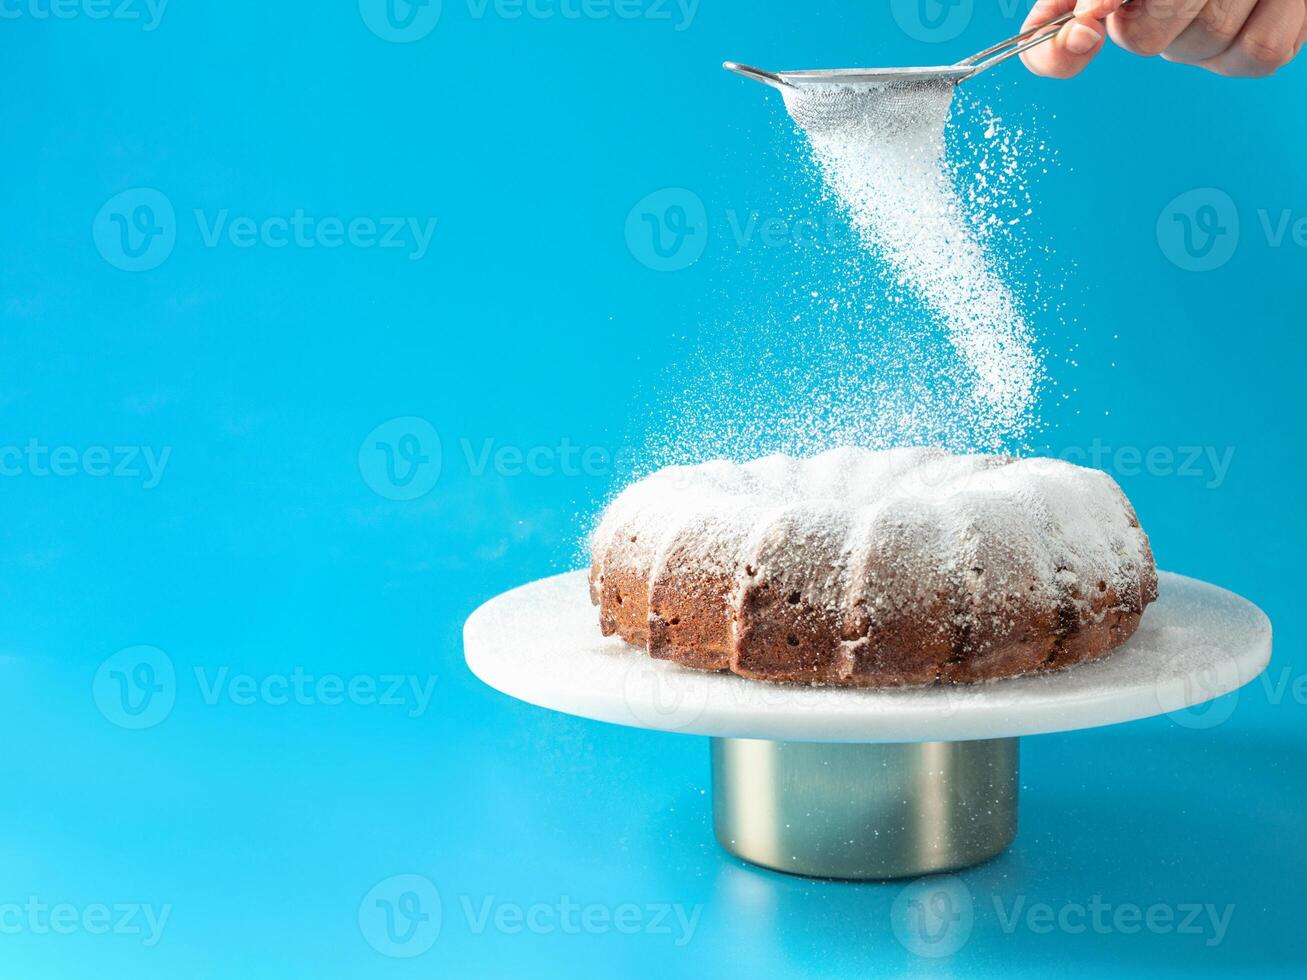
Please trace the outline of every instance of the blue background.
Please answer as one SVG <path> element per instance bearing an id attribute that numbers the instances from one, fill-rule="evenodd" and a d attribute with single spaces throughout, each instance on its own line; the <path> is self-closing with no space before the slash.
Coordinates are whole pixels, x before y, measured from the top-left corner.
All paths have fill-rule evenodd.
<path id="1" fill-rule="evenodd" d="M 1299 923 L 1307 890 L 1301 678 L 1303 244 L 1269 242 L 1257 212 L 1307 218 L 1301 64 L 1268 81 L 1236 82 L 1110 50 L 1081 80 L 1054 84 L 1009 65 L 971 84 L 1003 110 L 1037 116 L 1061 160 L 1039 183 L 1037 236 L 1057 249 L 1038 274 L 1063 288 L 1067 319 L 1044 330 L 1054 376 L 1076 393 L 1045 435 L 1050 449 L 1206 447 L 1235 454 L 1223 479 L 1106 459 L 1139 509 L 1163 566 L 1219 583 L 1261 604 L 1278 628 L 1271 687 L 1256 681 L 1206 719 L 1164 717 L 1112 729 L 1024 740 L 1022 833 L 1004 857 L 961 876 L 975 899 L 975 929 L 952 958 L 920 958 L 894 938 L 889 909 L 902 886 L 819 883 L 756 871 L 723 855 L 710 839 L 706 741 L 599 725 L 522 706 L 479 685 L 462 664 L 460 626 L 478 603 L 518 583 L 578 565 L 583 528 L 633 464 L 695 349 L 712 344 L 767 260 L 733 240 L 722 216 L 784 200 L 796 156 L 774 96 L 719 69 L 723 57 L 779 67 L 946 62 L 1016 31 L 1020 15 L 984 3 L 933 39 L 915 35 L 903 4 L 708 4 L 564 18 L 446 0 L 434 30 L 405 44 L 378 37 L 355 4 L 176 3 L 153 28 L 82 5 L 61 20 L 26 2 L 0 24 L 5 221 L 0 224 L 0 445 L 172 449 L 162 478 L 96 476 L 85 461 L 64 477 L 21 462 L 5 471 L 0 535 L 0 725 L 5 741 L 0 847 L 0 973 L 17 977 L 209 977 L 670 974 L 1019 976 L 1292 972 L 1303 965 Z M 206 215 L 437 218 L 431 249 L 205 244 L 194 210 Z M 991 896 L 1005 903 L 1235 906 L 1227 935 L 1210 948 L 1200 935 L 1003 931 Z M 435 675 L 430 705 L 207 703 L 196 675 Z M 661 933 L 476 930 L 462 909 L 492 904 L 703 905 L 688 943 Z M 704 202 L 708 232 L 701 261 L 669 273 L 648 268 L 623 231 L 634 203 L 663 187 L 686 188 Z M 444 903 L 440 937 L 411 959 L 382 956 L 358 909 L 373 885 L 403 873 L 429 878 Z M 158 190 L 175 208 L 175 246 L 155 268 L 133 273 L 97 214 L 111 197 L 140 187 Z M 134 645 L 158 647 L 175 671 L 168 716 L 141 731 L 126 728 L 99 665 Z M 362 447 L 374 427 L 407 416 L 426 420 L 438 435 L 442 466 L 431 491 L 407 501 Z M 1174 198 L 1199 187 L 1238 244 L 1221 267 L 1192 273 L 1157 224 Z M 32 897 L 47 904 L 171 907 L 161 939 L 77 927 L 62 935 L 15 911 Z M 537 452 L 535 472 L 474 464 L 484 447 Z M 558 462 L 562 441 L 603 454 L 579 473 Z"/>

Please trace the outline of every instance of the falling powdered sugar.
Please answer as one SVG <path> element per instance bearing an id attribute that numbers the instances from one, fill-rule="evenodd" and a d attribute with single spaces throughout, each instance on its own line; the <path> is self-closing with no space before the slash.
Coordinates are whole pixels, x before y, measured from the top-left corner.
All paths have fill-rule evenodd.
<path id="1" fill-rule="evenodd" d="M 955 86 L 950 81 L 914 82 L 870 87 L 825 86 L 785 89 L 786 108 L 804 131 L 825 185 L 847 213 L 864 247 L 884 260 L 898 285 L 917 297 L 937 318 L 966 371 L 951 410 L 962 412 L 973 448 L 997 450 L 1022 442 L 1034 427 L 1043 366 L 1013 292 L 1001 277 L 946 170 L 944 136 Z"/>
<path id="2" fill-rule="evenodd" d="M 1043 429 L 1046 396 L 1059 385 L 1045 373 L 1044 354 L 1028 324 L 1064 322 L 1057 297 L 1065 270 L 1042 235 L 1034 200 L 1058 154 L 1042 139 L 1042 120 L 1019 95 L 1016 104 L 990 85 L 983 100 L 962 88 L 921 86 L 837 87 L 790 92 L 777 127 L 789 149 L 778 162 L 754 153 L 739 170 L 764 172 L 748 211 L 727 210 L 737 247 L 705 254 L 705 267 L 717 262 L 730 287 L 717 295 L 723 309 L 699 314 L 715 320 L 713 327 L 677 337 L 656 393 L 641 395 L 646 410 L 629 469 L 617 474 L 617 486 L 664 466 L 727 459 L 739 462 L 779 453 L 803 459 L 843 445 L 874 449 L 931 445 L 955 452 L 1031 453 Z M 784 233 L 769 240 L 762 236 L 769 222 Z"/>

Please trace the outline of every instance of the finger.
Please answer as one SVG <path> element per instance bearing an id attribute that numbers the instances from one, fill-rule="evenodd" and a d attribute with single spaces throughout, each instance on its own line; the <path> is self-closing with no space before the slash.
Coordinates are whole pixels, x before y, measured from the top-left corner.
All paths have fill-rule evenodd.
<path id="1" fill-rule="evenodd" d="M 1192 24 L 1208 0 L 1134 0 L 1118 9 L 1107 21 L 1109 34 L 1119 47 L 1136 54 L 1149 57 L 1161 54 Z"/>
<path id="2" fill-rule="evenodd" d="M 1237 77 L 1263 77 L 1271 74 L 1292 60 L 1307 14 L 1303 0 L 1260 0 L 1235 41 L 1225 52 L 1202 64 L 1220 74 Z"/>
<path id="3" fill-rule="evenodd" d="M 1074 7 L 1077 17 L 1090 17 L 1097 20 L 1102 20 L 1122 7 L 1126 0 L 1078 0 Z"/>
<path id="4" fill-rule="evenodd" d="M 1076 18 L 1062 26 L 1053 39 L 1023 52 L 1021 58 L 1028 68 L 1037 75 L 1055 78 L 1069 78 L 1081 72 L 1102 49 L 1106 34 L 1102 23 L 1092 18 Z M 1077 0 L 1039 0 L 1026 20 L 1026 28 L 1042 23 L 1073 10 Z"/>
<path id="5" fill-rule="evenodd" d="M 1170 45 L 1162 54 L 1166 60 L 1187 64 L 1196 65 L 1223 53 L 1231 47 L 1257 4 L 1258 0 L 1210 0 L 1194 20 Z"/>
<path id="6" fill-rule="evenodd" d="M 1305 13 L 1304 24 L 1300 31 L 1295 45 L 1294 56 L 1296 58 L 1304 45 L 1307 44 L 1307 13 Z"/>

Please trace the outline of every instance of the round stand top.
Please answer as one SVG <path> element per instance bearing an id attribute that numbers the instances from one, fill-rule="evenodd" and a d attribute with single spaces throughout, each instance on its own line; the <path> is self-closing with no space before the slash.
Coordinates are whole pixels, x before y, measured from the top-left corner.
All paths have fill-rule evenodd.
<path id="1" fill-rule="evenodd" d="M 817 687 L 761 682 L 726 673 L 696 671 L 653 658 L 616 637 L 601 637 L 584 570 L 531 582 L 488 601 L 473 613 L 464 628 L 465 656 L 470 669 L 489 686 L 531 704 L 592 719 L 654 730 L 723 737 L 836 742 L 952 741 L 1009 737 L 1096 727 L 1178 711 L 1232 691 L 1258 676 L 1270 660 L 1271 622 L 1255 605 L 1224 589 L 1180 575 L 1161 572 L 1159 600 L 1148 608 L 1134 637 L 1108 657 L 1060 671 L 970 685 L 883 689 Z"/>

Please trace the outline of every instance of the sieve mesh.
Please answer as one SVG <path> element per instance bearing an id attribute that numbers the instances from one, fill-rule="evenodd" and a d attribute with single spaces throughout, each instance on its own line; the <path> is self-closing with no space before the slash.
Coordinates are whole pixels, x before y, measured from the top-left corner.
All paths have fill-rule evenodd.
<path id="1" fill-rule="evenodd" d="M 956 82 L 948 78 L 927 77 L 919 79 L 900 79 L 882 82 L 860 82 L 856 84 L 807 85 L 781 89 L 787 110 L 796 123 L 808 133 L 856 128 L 891 136 L 907 127 L 917 127 L 922 104 L 937 104 L 947 91 L 950 96 Z"/>

